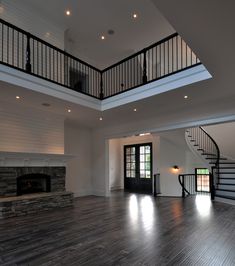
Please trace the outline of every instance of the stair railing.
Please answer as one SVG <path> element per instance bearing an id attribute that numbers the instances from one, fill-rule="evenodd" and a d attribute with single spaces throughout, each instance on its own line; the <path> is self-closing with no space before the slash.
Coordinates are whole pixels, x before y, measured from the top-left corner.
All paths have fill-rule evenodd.
<path id="1" fill-rule="evenodd" d="M 211 196 L 213 193 L 211 185 L 211 179 L 212 175 L 203 175 L 208 177 L 210 181 L 210 188 L 207 190 L 198 177 L 198 175 L 194 174 L 180 174 L 178 177 L 178 179 L 182 189 L 182 197 L 185 198 L 186 196 L 193 195 L 199 195 L 197 194 L 204 195 L 208 195 L 208 193 L 211 193 Z M 199 176 L 200 178 L 200 175 Z"/>
<path id="2" fill-rule="evenodd" d="M 185 198 L 186 196 L 195 194 L 195 174 L 182 174 L 178 176 L 178 179 L 182 189 L 182 197 Z"/>
<path id="3" fill-rule="evenodd" d="M 211 189 L 211 195 L 212 199 L 214 199 L 214 195 L 216 184 L 217 184 L 219 179 L 220 165 L 220 151 L 218 146 L 214 139 L 209 135 L 203 127 L 194 127 L 196 128 L 191 128 L 187 130 L 188 136 L 190 139 L 190 141 L 194 143 L 194 146 L 197 146 L 198 150 L 200 150 L 202 155 L 206 155 L 211 164 L 214 164 L 211 171 L 211 179 L 210 177 L 211 183 L 210 185 Z"/>

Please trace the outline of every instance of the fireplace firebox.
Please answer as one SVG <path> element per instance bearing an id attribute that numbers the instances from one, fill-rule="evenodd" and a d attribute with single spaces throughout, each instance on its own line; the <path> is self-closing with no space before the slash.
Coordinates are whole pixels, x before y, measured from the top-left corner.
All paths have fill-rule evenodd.
<path id="1" fill-rule="evenodd" d="M 20 195 L 36 193 L 49 192 L 51 191 L 51 179 L 49 175 L 43 174 L 36 174 L 33 173 L 29 174 L 23 175 L 17 178 L 17 195 L 20 196 Z"/>

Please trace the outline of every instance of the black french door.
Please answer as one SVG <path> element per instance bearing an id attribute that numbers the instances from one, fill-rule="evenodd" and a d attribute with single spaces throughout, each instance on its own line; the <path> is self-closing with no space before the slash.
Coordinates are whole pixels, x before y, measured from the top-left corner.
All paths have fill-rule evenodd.
<path id="1" fill-rule="evenodd" d="M 146 144 L 125 145 L 124 148 L 124 189 L 130 191 L 135 192 L 148 193 L 152 193 L 152 143 L 144 143 Z"/>

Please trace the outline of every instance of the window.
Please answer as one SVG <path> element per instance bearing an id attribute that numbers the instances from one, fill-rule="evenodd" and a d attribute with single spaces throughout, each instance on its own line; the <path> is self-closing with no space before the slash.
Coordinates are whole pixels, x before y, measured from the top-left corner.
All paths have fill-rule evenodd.
<path id="1" fill-rule="evenodd" d="M 210 188 L 209 175 L 209 170 L 205 168 L 197 168 L 195 169 L 196 175 L 196 190 L 199 192 L 210 192 Z"/>

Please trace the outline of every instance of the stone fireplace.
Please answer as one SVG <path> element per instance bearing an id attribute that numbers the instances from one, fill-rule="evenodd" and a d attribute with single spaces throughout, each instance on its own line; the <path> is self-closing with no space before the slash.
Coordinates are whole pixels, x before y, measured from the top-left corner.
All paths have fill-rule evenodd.
<path id="1" fill-rule="evenodd" d="M 16 153 L 0 152 L 0 218 L 4 218 L 23 215 L 44 210 L 47 210 L 58 207 L 63 207 L 72 206 L 73 202 L 73 193 L 67 192 L 65 188 L 66 170 L 66 161 L 72 158 L 74 156 L 64 155 L 42 154 Z"/>
<path id="2" fill-rule="evenodd" d="M 51 191 L 51 184 L 50 179 L 52 178 L 48 175 L 44 174 L 27 174 L 17 178 L 17 196 L 28 194 L 38 193 L 49 192 Z"/>
<path id="3" fill-rule="evenodd" d="M 44 192 L 54 192 L 65 191 L 65 183 L 66 167 L 60 166 L 49 166 L 37 167 L 39 166 L 33 167 L 24 167 L 26 166 L 21 167 L 0 167 L 0 197 L 19 196 L 24 194 L 28 194 Z"/>

